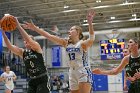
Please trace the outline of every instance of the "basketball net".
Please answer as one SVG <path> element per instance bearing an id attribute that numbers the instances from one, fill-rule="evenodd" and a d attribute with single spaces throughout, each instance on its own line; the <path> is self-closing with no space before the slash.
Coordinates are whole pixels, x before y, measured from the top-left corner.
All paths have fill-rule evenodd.
<path id="1" fill-rule="evenodd" d="M 108 34 L 105 35 L 110 39 L 117 38 L 119 38 L 117 37 L 121 34 L 116 30 L 118 29 L 116 29 L 112 30 L 112 33 Z"/>

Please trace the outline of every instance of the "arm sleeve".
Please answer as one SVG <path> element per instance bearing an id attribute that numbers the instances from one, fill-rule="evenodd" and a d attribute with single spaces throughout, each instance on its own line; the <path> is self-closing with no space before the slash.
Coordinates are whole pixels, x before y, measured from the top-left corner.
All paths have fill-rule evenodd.
<path id="1" fill-rule="evenodd" d="M 89 35 L 89 39 L 94 41 L 95 39 L 95 32 L 94 35 Z"/>

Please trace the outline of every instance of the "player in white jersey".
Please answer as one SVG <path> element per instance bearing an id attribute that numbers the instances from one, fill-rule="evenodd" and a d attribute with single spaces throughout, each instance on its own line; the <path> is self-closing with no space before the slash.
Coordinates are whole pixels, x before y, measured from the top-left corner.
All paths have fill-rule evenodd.
<path id="1" fill-rule="evenodd" d="M 69 34 L 69 38 L 68 40 L 61 38 L 57 37 L 59 36 L 52 35 L 42 29 L 39 28 L 32 23 L 27 23 L 24 26 L 25 29 L 30 29 L 37 32 L 38 33 L 44 36 L 49 40 L 57 44 L 61 45 L 66 48 L 66 50 L 68 54 L 70 62 L 69 61 L 70 65 L 69 80 L 71 93 L 90 93 L 91 89 L 91 81 L 90 66 L 87 60 L 87 52 L 88 48 L 92 46 L 93 45 L 94 37 L 95 39 L 94 31 L 92 23 L 94 15 L 95 14 L 93 10 L 92 10 L 88 12 L 87 19 L 89 26 L 89 39 L 85 40 L 82 40 L 83 36 L 82 32 L 82 28 L 78 26 L 72 26 L 68 32 Z"/>
<path id="2" fill-rule="evenodd" d="M 70 60 L 69 64 L 70 68 L 69 73 L 70 73 L 69 75 L 69 79 L 70 89 L 73 90 L 77 90 L 81 87 L 78 86 L 84 83 L 83 82 L 85 83 L 86 82 L 88 83 L 84 85 L 88 85 L 84 87 L 87 87 L 88 89 L 89 83 L 92 83 L 92 75 L 90 67 L 90 64 L 87 59 L 88 59 L 87 51 L 84 51 L 82 47 L 81 46 L 81 45 L 83 41 L 84 40 L 81 40 L 79 41 L 75 44 L 69 44 L 66 48 L 66 50 L 69 56 L 69 62 Z M 89 93 L 90 91 L 86 92 L 82 92 L 85 93 Z M 75 92 L 77 91 L 73 92 L 71 93 L 77 93 Z M 89 88 L 89 89 L 86 90 L 90 90 L 90 88 L 90 87 Z M 82 93 L 81 91 L 80 93 Z"/>
<path id="3" fill-rule="evenodd" d="M 17 77 L 16 76 L 14 72 L 12 71 L 10 71 L 10 67 L 8 66 L 5 67 L 5 73 L 4 71 L 1 75 L 1 79 L 5 84 L 5 93 L 11 93 L 11 92 L 14 88 L 14 82 L 12 81 L 16 80 Z"/>

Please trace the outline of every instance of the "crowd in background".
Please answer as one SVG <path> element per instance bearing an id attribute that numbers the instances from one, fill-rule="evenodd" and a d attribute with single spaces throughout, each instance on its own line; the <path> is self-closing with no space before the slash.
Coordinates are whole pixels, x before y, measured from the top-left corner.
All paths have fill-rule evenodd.
<path id="1" fill-rule="evenodd" d="M 51 84 L 51 92 L 54 93 L 68 93 L 69 91 L 69 86 L 68 81 L 67 81 L 63 79 L 59 76 L 55 75 L 54 75 L 52 76 L 51 77 L 51 82 L 50 80 Z"/>

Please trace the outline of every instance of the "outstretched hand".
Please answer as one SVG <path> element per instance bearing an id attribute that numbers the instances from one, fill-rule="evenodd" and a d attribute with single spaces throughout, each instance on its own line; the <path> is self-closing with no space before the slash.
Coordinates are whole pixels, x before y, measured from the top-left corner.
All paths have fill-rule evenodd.
<path id="1" fill-rule="evenodd" d="M 92 9 L 88 11 L 87 18 L 88 23 L 92 23 L 93 19 L 95 15 L 95 11 Z"/>
<path id="2" fill-rule="evenodd" d="M 30 22 L 23 22 L 26 24 L 22 24 L 22 26 L 25 30 L 26 29 L 34 30 L 36 26 L 32 23 L 34 22 L 28 23 Z"/>
<path id="3" fill-rule="evenodd" d="M 133 76 L 134 77 L 128 77 L 126 78 L 132 82 L 136 80 L 137 79 Z"/>
<path id="4" fill-rule="evenodd" d="M 133 82 L 134 81 L 140 79 L 140 72 L 136 72 L 138 73 L 135 73 L 133 77 L 127 77 L 127 79 Z"/>
<path id="5" fill-rule="evenodd" d="M 20 24 L 17 18 L 18 17 L 14 17 L 15 21 L 17 26 L 20 26 Z"/>
<path id="6" fill-rule="evenodd" d="M 140 79 L 140 72 L 138 72 L 134 74 L 134 76 L 136 79 Z"/>
<path id="7" fill-rule="evenodd" d="M 96 68 L 92 70 L 92 73 L 98 74 L 102 74 L 100 69 L 98 68 Z"/>

